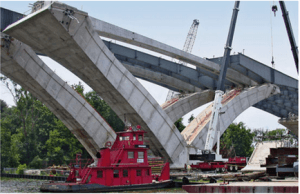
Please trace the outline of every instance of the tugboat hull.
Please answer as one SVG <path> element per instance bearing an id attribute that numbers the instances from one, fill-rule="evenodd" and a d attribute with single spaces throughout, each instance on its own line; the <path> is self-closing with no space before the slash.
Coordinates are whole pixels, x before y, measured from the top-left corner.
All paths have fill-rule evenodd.
<path id="1" fill-rule="evenodd" d="M 64 192 L 62 193 L 71 192 L 109 192 L 126 191 L 137 190 L 154 189 L 165 188 L 171 185 L 172 181 L 170 180 L 166 180 L 157 183 L 143 184 L 131 185 L 111 186 L 110 187 L 98 184 L 86 184 L 66 183 L 46 183 L 41 186 L 40 191 L 43 192 Z"/>

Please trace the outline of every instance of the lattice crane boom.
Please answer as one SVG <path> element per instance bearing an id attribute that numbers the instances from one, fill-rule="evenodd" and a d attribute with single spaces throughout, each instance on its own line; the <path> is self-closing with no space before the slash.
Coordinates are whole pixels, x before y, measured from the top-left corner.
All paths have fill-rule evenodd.
<path id="1" fill-rule="evenodd" d="M 190 53 L 191 53 L 196 37 L 199 24 L 200 24 L 199 21 L 200 20 L 194 19 L 187 36 L 183 49 L 183 51 Z M 169 90 L 166 100 L 167 101 L 171 99 L 177 94 L 180 94 L 177 92 L 175 92 L 171 90 Z M 179 61 L 179 63 L 186 66 L 186 63 L 181 61 Z"/>
<path id="2" fill-rule="evenodd" d="M 196 37 L 199 24 L 199 20 L 195 19 L 194 19 L 187 36 L 183 49 L 183 51 L 190 53 L 191 53 Z"/>

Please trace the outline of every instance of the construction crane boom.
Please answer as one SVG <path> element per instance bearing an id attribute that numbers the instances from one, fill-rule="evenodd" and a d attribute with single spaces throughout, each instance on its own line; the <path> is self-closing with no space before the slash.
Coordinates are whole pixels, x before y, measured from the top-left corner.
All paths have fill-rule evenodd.
<path id="1" fill-rule="evenodd" d="M 191 53 L 196 37 L 199 24 L 199 20 L 195 19 L 194 19 L 187 36 L 183 49 L 183 51 L 190 53 Z"/>
<path id="2" fill-rule="evenodd" d="M 298 73 L 298 47 L 297 47 L 293 32 L 291 24 L 289 17 L 288 12 L 286 9 L 286 7 L 284 1 L 279 1 L 280 6 L 281 8 L 284 21 L 288 35 L 291 46 L 292 52 L 294 59 L 297 71 Z"/>
<path id="3" fill-rule="evenodd" d="M 200 24 L 199 21 L 200 20 L 194 19 L 187 36 L 183 49 L 183 51 L 190 53 L 191 53 L 196 37 L 199 24 Z M 180 93 L 170 90 L 169 91 L 166 100 L 167 101 L 171 99 L 176 95 Z M 186 66 L 186 63 L 181 61 L 179 61 L 179 63 L 185 66 Z"/>
<path id="4" fill-rule="evenodd" d="M 217 89 L 215 92 L 215 96 L 212 113 L 212 117 L 210 121 L 204 150 L 209 151 L 211 151 L 213 147 L 213 143 L 215 138 L 215 134 L 217 131 L 218 135 L 218 147 L 217 151 L 218 153 L 219 151 L 219 143 L 220 133 L 218 128 L 217 130 L 217 125 L 219 121 L 219 117 L 220 111 L 222 107 L 221 100 L 222 102 L 222 94 L 223 96 L 225 90 L 224 85 L 224 81 L 226 77 L 227 68 L 229 63 L 230 52 L 232 48 L 231 47 L 233 39 L 234 32 L 238 14 L 240 1 L 236 1 L 234 7 L 231 21 L 229 31 L 225 48 L 224 55 L 222 59 L 220 73 L 217 84 Z M 221 156 L 217 153 L 216 155 L 215 153 L 215 158 L 221 159 Z"/>

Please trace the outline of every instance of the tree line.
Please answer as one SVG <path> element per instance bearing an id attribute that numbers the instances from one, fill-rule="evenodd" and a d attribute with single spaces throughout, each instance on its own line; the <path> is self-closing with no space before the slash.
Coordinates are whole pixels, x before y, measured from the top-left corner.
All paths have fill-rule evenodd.
<path id="1" fill-rule="evenodd" d="M 4 167 L 17 167 L 25 164 L 30 168 L 42 168 L 45 162 L 50 165 L 68 164 L 70 159 L 74 159 L 78 152 L 82 153 L 82 158 L 90 158 L 89 154 L 69 130 L 42 102 L 35 98 L 32 94 L 5 77 L 1 77 L 1 80 L 6 86 L 14 98 L 15 106 L 9 107 L 5 101 L 0 100 L 1 116 L 0 120 L 1 124 L 1 170 Z M 230 125 L 221 138 L 221 150 L 223 150 L 231 156 L 233 155 L 232 149 L 235 155 L 242 156 L 250 156 L 253 150 L 253 139 L 257 134 L 262 135 L 257 131 L 252 132 L 245 127 L 244 123 L 239 123 Z M 72 86 L 109 124 L 116 132 L 124 130 L 124 125 L 120 118 L 115 113 L 95 91 L 84 92 L 84 86 L 80 83 Z M 181 118 L 173 124 L 181 131 L 186 127 Z M 278 129 L 275 133 L 286 133 L 284 129 Z M 193 114 L 187 122 L 191 122 L 194 118 Z"/>

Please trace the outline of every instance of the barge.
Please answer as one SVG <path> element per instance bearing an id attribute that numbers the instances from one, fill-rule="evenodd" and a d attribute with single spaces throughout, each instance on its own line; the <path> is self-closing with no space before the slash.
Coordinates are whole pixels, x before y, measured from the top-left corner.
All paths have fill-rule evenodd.
<path id="1" fill-rule="evenodd" d="M 80 158 L 80 154 L 76 154 L 76 161 L 70 164 L 71 171 L 65 183 L 46 183 L 41 186 L 40 191 L 45 192 L 111 192 L 129 190 L 136 190 L 160 188 L 168 187 L 172 182 L 170 178 L 170 169 L 168 161 L 162 165 L 162 169 L 160 174 L 153 174 L 151 168 L 155 166 L 148 165 L 147 150 L 149 146 L 144 144 L 144 137 L 145 131 L 140 130 L 140 126 L 133 127 L 128 127 L 122 132 L 117 132 L 117 138 L 113 145 L 111 142 L 106 142 L 105 147 L 101 149 L 97 154 L 97 160 L 91 160 L 84 164 Z"/>

